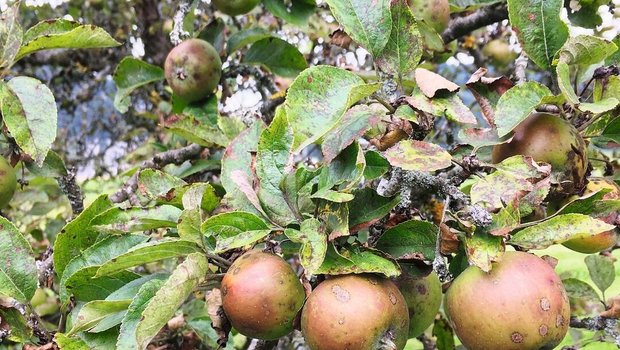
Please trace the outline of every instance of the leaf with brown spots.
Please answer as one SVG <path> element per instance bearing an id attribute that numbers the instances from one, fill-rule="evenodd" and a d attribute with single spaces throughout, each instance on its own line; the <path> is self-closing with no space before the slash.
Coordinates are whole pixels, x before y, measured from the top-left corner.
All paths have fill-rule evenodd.
<path id="1" fill-rule="evenodd" d="M 327 236 L 324 231 L 323 225 L 317 219 L 311 218 L 302 222 L 300 230 L 288 229 L 284 230 L 286 235 L 292 242 L 301 243 L 299 254 L 301 262 L 306 271 L 307 275 L 313 275 L 321 266 L 325 258 L 327 250 Z"/>
<path id="2" fill-rule="evenodd" d="M 406 170 L 430 172 L 450 167 L 452 158 L 450 154 L 439 146 L 421 141 L 413 140 L 404 140 L 386 151 L 385 156 L 392 166 L 399 167 Z"/>
<path id="3" fill-rule="evenodd" d="M 492 262 L 498 261 L 505 250 L 505 246 L 502 237 L 494 236 L 488 234 L 484 232 L 477 232 L 470 237 L 465 237 L 465 250 L 470 264 L 477 266 L 485 272 L 489 272 L 492 266 Z"/>

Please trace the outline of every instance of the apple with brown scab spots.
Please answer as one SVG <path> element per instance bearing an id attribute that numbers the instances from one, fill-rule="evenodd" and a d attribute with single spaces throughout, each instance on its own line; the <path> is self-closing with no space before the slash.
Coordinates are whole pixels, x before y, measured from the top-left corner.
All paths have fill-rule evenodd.
<path id="1" fill-rule="evenodd" d="M 165 62 L 165 77 L 175 95 L 188 102 L 195 102 L 203 99 L 211 95 L 217 87 L 221 77 L 222 63 L 218 53 L 210 43 L 200 39 L 190 39 L 183 42 L 170 51 Z"/>
<path id="2" fill-rule="evenodd" d="M 6 207 L 13 197 L 15 192 L 17 188 L 17 179 L 16 174 L 14 169 L 5 157 L 0 156 L 0 208 Z"/>
<path id="3" fill-rule="evenodd" d="M 387 279 L 369 274 L 361 275 L 347 275 L 330 278 L 320 284 L 310 295 L 302 312 L 301 321 L 301 326 L 307 345 L 313 350 L 372 350 L 383 349 L 400 350 L 404 348 L 408 337 L 409 319 L 406 301 L 394 283 Z"/>
<path id="4" fill-rule="evenodd" d="M 447 27 L 450 20 L 450 5 L 448 0 L 408 0 L 409 5 L 416 19 L 423 20 L 438 33 L 441 34 L 446 27 Z"/>
<path id="5" fill-rule="evenodd" d="M 498 263 L 492 263 L 492 269 L 489 274 L 474 266 L 470 266 L 455 279 L 446 294 L 444 307 L 454 331 L 465 347 L 470 350 L 522 349 L 527 350 L 552 349 L 560 343 L 567 333 L 570 317 L 570 307 L 568 297 L 561 280 L 550 265 L 541 258 L 525 252 L 506 252 Z"/>
<path id="6" fill-rule="evenodd" d="M 239 257 L 230 267 L 222 281 L 222 300 L 224 310 L 233 327 L 242 334 L 252 338 L 267 340 L 277 339 L 289 333 L 293 330 L 294 321 L 303 305 L 305 298 L 305 291 L 297 276 L 289 264 L 279 256 L 257 250 L 252 250 Z"/>
<path id="7" fill-rule="evenodd" d="M 395 282 L 407 302 L 409 313 L 410 322 L 409 329 L 409 338 L 414 338 L 420 335 L 433 323 L 441 305 L 442 295 L 442 287 L 439 278 L 435 272 L 425 275 L 418 270 L 411 269 L 407 269 Z M 405 270 L 405 265 L 403 264 L 403 270 Z"/>

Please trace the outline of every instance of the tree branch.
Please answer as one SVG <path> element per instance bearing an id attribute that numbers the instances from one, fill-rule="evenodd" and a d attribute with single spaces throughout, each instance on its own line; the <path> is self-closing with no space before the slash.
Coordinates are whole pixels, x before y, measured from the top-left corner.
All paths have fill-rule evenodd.
<path id="1" fill-rule="evenodd" d="M 70 202 L 72 209 L 74 217 L 78 215 L 82 212 L 84 208 L 83 197 L 81 189 L 76 181 L 76 173 L 75 169 L 68 169 L 66 175 L 57 179 L 59 186 L 61 190 L 68 198 Z"/>
<path id="2" fill-rule="evenodd" d="M 483 7 L 471 14 L 466 16 L 453 19 L 450 23 L 447 29 L 443 32 L 441 36 L 445 44 L 446 44 L 477 29 L 503 20 L 508 18 L 508 11 L 505 3 L 492 5 Z"/>
<path id="3" fill-rule="evenodd" d="M 620 346 L 620 333 L 617 329 L 618 324 L 618 320 L 610 318 L 601 317 L 600 315 L 595 317 L 590 317 L 579 319 L 575 317 L 571 317 L 570 322 L 570 327 L 575 328 L 586 329 L 592 331 L 602 331 L 608 336 L 614 339 L 614 343 L 618 346 Z"/>
<path id="4" fill-rule="evenodd" d="M 168 164 L 179 164 L 193 157 L 198 155 L 202 152 L 203 148 L 202 146 L 195 144 L 190 145 L 179 149 L 163 152 L 155 155 L 153 158 L 142 163 L 139 170 L 150 168 L 155 169 L 159 169 Z M 119 203 L 128 199 L 134 203 L 136 200 L 135 191 L 137 188 L 137 178 L 140 171 L 136 171 L 132 177 L 115 193 L 110 196 L 110 200 L 114 203 Z"/>

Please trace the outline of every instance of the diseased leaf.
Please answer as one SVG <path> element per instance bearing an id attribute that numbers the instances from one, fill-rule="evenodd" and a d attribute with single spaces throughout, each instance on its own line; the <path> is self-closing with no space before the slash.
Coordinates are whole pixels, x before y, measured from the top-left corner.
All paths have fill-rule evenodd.
<path id="1" fill-rule="evenodd" d="M 245 54 L 243 57 L 243 63 L 257 64 L 265 66 L 273 73 L 280 76 L 292 78 L 296 76 L 302 71 L 308 67 L 308 65 L 304 57 L 295 46 L 281 39 L 273 37 L 268 37 L 255 42 Z"/>
<path id="2" fill-rule="evenodd" d="M 196 243 L 192 242 L 175 239 L 163 239 L 137 245 L 126 252 L 106 262 L 100 266 L 95 277 L 111 275 L 132 267 L 171 258 L 183 256 L 193 253 L 203 251 Z"/>
<path id="3" fill-rule="evenodd" d="M 81 308 L 71 329 L 66 335 L 70 336 L 79 332 L 90 330 L 105 318 L 109 316 L 126 310 L 130 304 L 132 300 L 116 300 L 112 301 L 108 300 L 96 300 L 87 303 Z"/>
<path id="4" fill-rule="evenodd" d="M 307 146 L 317 141 L 337 125 L 349 107 L 361 99 L 371 95 L 379 88 L 379 84 L 366 84 L 362 78 L 350 72 L 332 66 L 314 66 L 301 73 L 295 80 L 289 89 L 284 107 L 290 124 L 294 132 L 294 153 L 297 153 Z"/>
<path id="5" fill-rule="evenodd" d="M 356 232 L 367 228 L 388 214 L 400 201 L 399 197 L 390 198 L 381 196 L 373 189 L 366 187 L 352 192 L 355 197 L 349 204 L 349 224 L 351 232 Z"/>
<path id="6" fill-rule="evenodd" d="M 458 136 L 461 142 L 468 144 L 472 146 L 476 149 L 487 146 L 493 146 L 502 143 L 497 133 L 497 129 L 491 128 L 469 128 L 467 129 L 461 129 Z"/>
<path id="7" fill-rule="evenodd" d="M 112 204 L 107 195 L 101 195 L 74 219 L 67 224 L 61 231 L 56 238 L 54 245 L 54 267 L 59 276 L 62 276 L 65 268 L 70 261 L 75 257 L 80 255 L 83 251 L 95 243 L 100 233 L 90 225 L 91 220 L 96 216 L 112 207 Z"/>
<path id="8" fill-rule="evenodd" d="M 136 207 L 125 210 L 117 207 L 110 209 L 95 217 L 90 224 L 98 231 L 110 234 L 118 234 L 149 230 L 165 227 L 176 227 L 181 211 L 179 208 L 169 205 L 162 205 L 154 208 L 140 208 Z"/>
<path id="9" fill-rule="evenodd" d="M 211 217 L 204 222 L 201 229 L 203 233 L 210 241 L 215 242 L 217 253 L 251 244 L 265 237 L 271 232 L 271 228 L 259 217 L 251 213 L 245 212 L 230 212 L 219 214 Z"/>
<path id="10" fill-rule="evenodd" d="M 392 1 L 391 7 L 392 19 L 392 26 L 390 36 L 386 46 L 376 60 L 377 64 L 381 70 L 394 76 L 401 80 L 411 72 L 418 64 L 422 56 L 423 46 L 422 37 L 417 27 L 416 21 L 406 0 Z"/>
<path id="11" fill-rule="evenodd" d="M 319 175 L 318 192 L 323 192 L 331 189 L 332 187 L 340 185 L 339 192 L 346 192 L 358 185 L 363 175 L 365 166 L 365 160 L 363 152 L 359 144 L 354 142 L 339 154 L 328 167 L 324 167 Z"/>
<path id="12" fill-rule="evenodd" d="M 321 267 L 327 251 L 327 237 L 322 226 L 321 222 L 314 218 L 310 218 L 302 222 L 300 229 L 301 230 L 287 229 L 285 231 L 286 236 L 294 242 L 302 244 L 299 251 L 302 266 L 304 267 L 308 275 L 313 275 Z"/>
<path id="13" fill-rule="evenodd" d="M 22 43 L 22 37 L 23 31 L 19 21 L 19 1 L 3 11 L 0 20 L 0 69 L 9 68 L 13 63 L 14 59 L 18 52 Z"/>
<path id="14" fill-rule="evenodd" d="M 611 287 L 615 279 L 615 273 L 614 260 L 609 257 L 601 255 L 589 255 L 585 258 L 585 262 L 592 280 L 602 293 L 605 293 L 606 290 Z"/>
<path id="15" fill-rule="evenodd" d="M 497 126 L 499 138 L 501 138 L 507 135 L 521 122 L 527 118 L 530 114 L 541 102 L 544 97 L 552 95 L 551 91 L 547 87 L 536 82 L 526 82 L 512 88 L 500 97 L 495 115 L 495 122 Z"/>
<path id="16" fill-rule="evenodd" d="M 325 163 L 329 164 L 338 154 L 355 141 L 364 135 L 367 130 L 375 126 L 381 121 L 381 117 L 385 114 L 385 109 L 379 105 L 374 104 L 372 105 L 361 105 L 355 106 L 348 110 L 337 125 L 325 135 L 321 147 Z"/>
<path id="17" fill-rule="evenodd" d="M 392 166 L 399 167 L 406 170 L 431 172 L 449 167 L 452 159 L 451 155 L 439 146 L 421 141 L 413 140 L 404 140 L 389 149 L 385 152 L 385 156 Z"/>
<path id="18" fill-rule="evenodd" d="M 537 225 L 526 228 L 516 233 L 510 241 L 510 243 L 527 249 L 543 249 L 555 244 L 561 243 L 574 238 L 587 237 L 595 235 L 615 228 L 615 226 L 582 214 L 567 214 L 554 217 Z"/>
<path id="19" fill-rule="evenodd" d="M 64 350 L 89 350 L 88 345 L 82 340 L 76 337 L 70 337 L 65 334 L 61 333 L 56 333 L 54 336 L 54 342 L 58 345 L 59 349 Z"/>
<path id="20" fill-rule="evenodd" d="M 363 0 L 326 0 L 332 13 L 338 22 L 344 27 L 346 32 L 358 43 L 369 51 L 374 57 L 378 57 L 388 42 L 392 27 L 392 17 L 390 13 L 390 0 L 375 0 L 371 1 Z"/>
<path id="21" fill-rule="evenodd" d="M 572 65 L 591 65 L 601 62 L 612 54 L 617 51 L 618 47 L 612 42 L 599 37 L 588 35 L 578 35 L 568 39 L 559 52 L 559 61 Z"/>
<path id="22" fill-rule="evenodd" d="M 208 262 L 203 253 L 193 253 L 187 257 L 185 261 L 176 268 L 170 277 L 151 299 L 143 311 L 140 319 L 135 327 L 135 338 L 138 349 L 144 349 L 153 338 L 174 314 L 179 307 L 204 278 L 208 270 Z"/>
<path id="23" fill-rule="evenodd" d="M 399 224 L 387 230 L 377 241 L 376 248 L 388 254 L 397 259 L 433 260 L 435 257 L 435 251 L 437 236 L 439 229 L 436 225 L 426 221 L 410 220 Z"/>
<path id="24" fill-rule="evenodd" d="M 114 39 L 103 29 L 93 25 L 83 25 L 77 22 L 61 19 L 40 22 L 26 31 L 23 38 L 23 43 L 15 59 L 16 61 L 27 55 L 41 50 L 65 48 L 67 49 L 100 48 L 113 47 L 122 45 Z"/>
<path id="25" fill-rule="evenodd" d="M 493 236 L 483 232 L 476 232 L 473 236 L 465 238 L 465 249 L 469 263 L 478 267 L 488 273 L 491 269 L 491 263 L 499 260 L 505 249 L 502 237 L 497 236 Z"/>
<path id="26" fill-rule="evenodd" d="M 328 244 L 328 247 L 324 262 L 316 273 L 319 274 L 338 275 L 356 273 L 354 274 L 367 273 L 379 273 L 389 277 L 399 276 L 401 272 L 399 265 L 395 261 L 376 250 L 368 249 L 364 249 L 354 246 L 345 247 L 339 253 L 335 248 L 333 244 Z"/>
<path id="27" fill-rule="evenodd" d="M 132 92 L 141 87 L 150 83 L 160 81 L 164 79 L 164 72 L 162 68 L 150 64 L 138 59 L 131 57 L 124 57 L 116 68 L 113 78 L 117 88 L 116 94 L 114 100 L 114 107 L 122 113 L 128 112 L 131 102 L 129 97 Z"/>
<path id="28" fill-rule="evenodd" d="M 158 280 L 154 280 L 148 282 L 141 286 L 139 290 L 131 302 L 123 319 L 121 325 L 116 346 L 117 349 L 137 350 L 140 349 L 137 343 L 136 329 L 142 317 L 142 314 L 149 304 L 152 298 L 159 292 L 165 281 Z"/>
<path id="29" fill-rule="evenodd" d="M 563 279 L 562 282 L 565 288 L 569 298 L 569 300 L 574 306 L 576 302 L 577 303 L 587 303 L 596 304 L 600 303 L 600 298 L 596 291 L 587 283 L 575 278 L 569 278 L 567 279 Z"/>
<path id="30" fill-rule="evenodd" d="M 8 83 L 0 82 L 0 107 L 5 125 L 21 149 L 33 158 L 38 167 L 42 165 L 56 137 L 57 127 L 57 110 L 54 96 L 47 86 L 37 79 L 23 76 L 12 78 Z"/>
<path id="31" fill-rule="evenodd" d="M 417 68 L 415 71 L 415 79 L 418 86 L 425 96 L 429 98 L 433 98 L 439 92 L 455 92 L 459 90 L 459 86 L 454 83 L 435 73 L 423 68 Z"/>
<path id="32" fill-rule="evenodd" d="M 515 29 L 518 38 L 529 58 L 541 68 L 547 70 L 551 68 L 554 57 L 566 41 L 569 35 L 567 25 L 560 19 L 560 13 L 563 6 L 563 0 L 508 0 L 508 7 L 510 23 Z"/>
<path id="33" fill-rule="evenodd" d="M 0 217 L 0 294 L 14 299 L 21 303 L 27 304 L 32 298 L 38 285 L 38 274 L 37 269 L 30 245 L 14 225 L 4 217 Z"/>

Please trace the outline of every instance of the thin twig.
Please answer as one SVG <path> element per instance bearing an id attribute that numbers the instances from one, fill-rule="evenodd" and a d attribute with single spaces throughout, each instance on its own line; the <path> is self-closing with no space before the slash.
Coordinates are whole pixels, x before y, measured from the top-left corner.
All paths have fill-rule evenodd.
<path id="1" fill-rule="evenodd" d="M 504 3 L 497 4 L 483 7 L 473 13 L 463 17 L 457 17 L 450 22 L 448 28 L 443 32 L 441 36 L 445 44 L 447 44 L 454 40 L 475 30 L 497 22 L 499 22 L 508 18 L 508 14 L 507 5 Z"/>
<path id="2" fill-rule="evenodd" d="M 438 234 L 436 240 L 435 254 L 435 258 L 433 262 L 433 269 L 439 277 L 440 281 L 445 282 L 449 281 L 451 278 L 446 262 L 441 252 L 441 241 L 442 237 L 441 228 L 441 224 L 444 222 L 447 210 L 450 205 L 450 196 L 448 195 L 445 199 L 441 217 L 439 223 L 439 227 Z"/>

